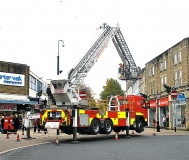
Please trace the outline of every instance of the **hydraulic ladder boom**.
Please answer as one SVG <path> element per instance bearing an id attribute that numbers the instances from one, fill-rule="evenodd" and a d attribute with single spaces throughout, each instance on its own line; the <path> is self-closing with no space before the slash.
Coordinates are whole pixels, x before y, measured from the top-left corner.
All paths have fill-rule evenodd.
<path id="1" fill-rule="evenodd" d="M 69 72 L 68 79 L 70 82 L 73 88 L 77 88 L 81 83 L 95 63 L 104 49 L 108 44 L 111 38 L 117 50 L 119 55 L 122 60 L 125 67 L 124 70 L 124 76 L 125 74 L 124 80 L 126 80 L 137 79 L 140 68 L 136 66 L 135 62 L 131 54 L 124 38 L 121 32 L 119 27 L 112 27 L 108 25 L 104 23 L 99 27 L 103 30 L 100 35 L 92 46 L 85 55 L 75 67 Z"/>
<path id="2" fill-rule="evenodd" d="M 84 79 L 87 75 L 90 70 L 93 66 L 95 62 L 96 62 L 103 51 L 108 44 L 110 40 L 112 40 L 124 65 L 120 69 L 119 73 L 122 75 L 121 80 L 131 80 L 139 78 L 140 68 L 136 66 L 135 62 L 131 54 L 123 36 L 120 30 L 120 26 L 114 27 L 109 26 L 105 23 L 103 23 L 99 28 L 103 30 L 102 31 L 98 38 L 97 38 L 95 42 L 84 56 L 75 67 L 71 69 L 68 75 L 68 79 L 56 80 L 52 80 L 51 82 L 53 86 L 50 90 L 55 100 L 57 105 L 67 106 L 71 105 L 75 105 L 80 104 L 81 100 L 77 92 L 76 91 L 77 89 L 81 84 Z"/>

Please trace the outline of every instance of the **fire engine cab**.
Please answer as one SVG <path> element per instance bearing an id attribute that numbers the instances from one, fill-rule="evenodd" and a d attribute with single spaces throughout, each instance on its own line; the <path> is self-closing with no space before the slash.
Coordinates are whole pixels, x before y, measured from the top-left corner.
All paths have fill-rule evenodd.
<path id="1" fill-rule="evenodd" d="M 75 67 L 74 67 L 69 71 L 68 76 L 60 79 L 51 80 L 51 82 L 47 89 L 47 92 L 49 99 L 56 103 L 57 108 L 48 108 L 41 111 L 40 115 L 41 123 L 41 127 L 49 127 L 52 123 L 51 127 L 55 126 L 62 131 L 67 134 L 73 134 L 74 140 L 78 133 L 94 134 L 95 135 L 101 133 L 105 134 L 109 134 L 113 131 L 118 132 L 130 129 L 132 129 L 139 133 L 143 131 L 145 126 L 147 123 L 147 110 L 146 103 L 145 99 L 141 96 L 137 95 L 115 96 L 111 96 L 105 104 L 102 104 L 107 106 L 103 109 L 95 107 L 90 107 L 86 104 L 84 100 L 80 98 L 77 91 L 87 74 L 96 62 L 99 57 L 102 53 L 105 48 L 108 44 L 111 39 L 123 63 L 123 65 L 119 68 L 118 73 L 121 74 L 120 78 L 121 80 L 130 81 L 140 79 L 141 75 L 141 71 L 140 67 L 136 66 L 135 62 L 131 54 L 124 38 L 122 34 L 119 26 L 115 27 L 108 26 L 105 22 L 98 28 L 103 29 L 101 33 L 98 37 L 95 42 L 84 56 Z M 48 101 L 48 105 L 50 105 L 49 100 Z"/>

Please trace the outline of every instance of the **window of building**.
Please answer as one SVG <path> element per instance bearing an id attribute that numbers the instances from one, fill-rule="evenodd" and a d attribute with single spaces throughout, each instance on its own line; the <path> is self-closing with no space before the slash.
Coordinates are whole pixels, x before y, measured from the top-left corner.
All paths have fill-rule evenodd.
<path id="1" fill-rule="evenodd" d="M 176 71 L 174 72 L 175 80 L 175 87 L 178 87 L 178 72 Z"/>
<path id="2" fill-rule="evenodd" d="M 41 82 L 37 80 L 37 92 L 40 92 L 42 89 L 42 83 Z"/>
<path id="3" fill-rule="evenodd" d="M 176 70 L 174 73 L 175 79 L 175 87 L 178 87 L 182 85 L 182 69 L 178 69 L 180 70 Z"/>
<path id="4" fill-rule="evenodd" d="M 174 54 L 174 65 L 177 65 L 177 54 Z"/>
<path id="5" fill-rule="evenodd" d="M 182 61 L 181 51 L 179 51 L 178 54 L 178 63 L 181 63 Z"/>
<path id="6" fill-rule="evenodd" d="M 182 69 L 179 69 L 179 84 L 181 87 L 182 83 Z"/>
<path id="7" fill-rule="evenodd" d="M 34 78 L 34 77 L 30 75 L 30 84 L 29 85 L 31 89 L 36 90 L 36 78 Z"/>
<path id="8" fill-rule="evenodd" d="M 155 76 L 154 75 L 154 66 L 150 68 L 149 71 L 149 77 Z"/>
<path id="9" fill-rule="evenodd" d="M 167 81 L 166 74 L 164 77 L 163 75 L 160 79 L 161 89 L 161 91 L 164 91 L 165 90 L 164 85 L 165 83 L 166 85 Z"/>
<path id="10" fill-rule="evenodd" d="M 163 64 L 163 70 L 166 70 L 166 59 L 164 59 Z"/>
<path id="11" fill-rule="evenodd" d="M 150 94 L 154 94 L 154 89 L 155 91 L 154 86 L 154 80 L 150 82 Z"/>
<path id="12" fill-rule="evenodd" d="M 152 76 L 154 76 L 154 65 L 152 68 Z"/>
<path id="13" fill-rule="evenodd" d="M 164 70 L 163 69 L 163 63 L 161 61 L 160 66 L 160 71 Z"/>

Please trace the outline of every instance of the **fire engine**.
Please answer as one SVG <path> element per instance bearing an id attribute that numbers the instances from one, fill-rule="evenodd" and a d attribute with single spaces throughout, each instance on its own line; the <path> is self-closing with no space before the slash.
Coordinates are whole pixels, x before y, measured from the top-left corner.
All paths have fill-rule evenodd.
<path id="1" fill-rule="evenodd" d="M 58 122 L 58 129 L 67 134 L 73 134 L 74 137 L 76 137 L 76 133 L 87 134 L 110 134 L 112 131 L 117 132 L 123 131 L 127 128 L 134 130 L 140 134 L 144 129 L 147 124 L 147 104 L 144 98 L 139 95 L 111 96 L 106 103 L 100 101 L 100 104 L 105 106 L 104 109 L 95 107 L 89 107 L 85 99 L 81 99 L 79 95 L 77 90 L 92 67 L 97 60 L 111 39 L 114 44 L 123 63 L 123 64 L 119 69 L 120 79 L 130 81 L 140 78 L 141 74 L 140 67 L 137 67 L 122 34 L 119 26 L 115 27 L 112 27 L 104 23 L 99 27 L 102 31 L 98 38 L 89 50 L 74 68 L 71 69 L 66 78 L 62 79 L 51 80 L 51 84 L 47 87 L 47 93 L 50 99 L 54 102 L 56 102 L 56 108 L 47 108 L 40 111 L 40 119 L 41 127 L 44 128 L 50 124 L 56 123 L 56 128 Z"/>

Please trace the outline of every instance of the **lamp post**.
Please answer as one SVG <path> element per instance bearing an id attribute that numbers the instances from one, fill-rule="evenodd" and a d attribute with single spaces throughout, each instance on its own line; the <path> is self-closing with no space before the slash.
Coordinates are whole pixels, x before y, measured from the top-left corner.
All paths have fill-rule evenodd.
<path id="1" fill-rule="evenodd" d="M 57 75 L 59 75 L 59 42 L 62 42 L 62 44 L 63 42 L 62 47 L 64 47 L 64 43 L 63 40 L 58 40 L 58 49 L 57 62 Z"/>
<path id="2" fill-rule="evenodd" d="M 156 99 L 156 121 L 157 125 L 156 126 L 157 132 L 160 132 L 159 119 L 159 112 L 158 107 L 160 106 L 158 106 L 160 95 L 161 94 L 157 91 L 156 95 L 155 93 Z"/>

